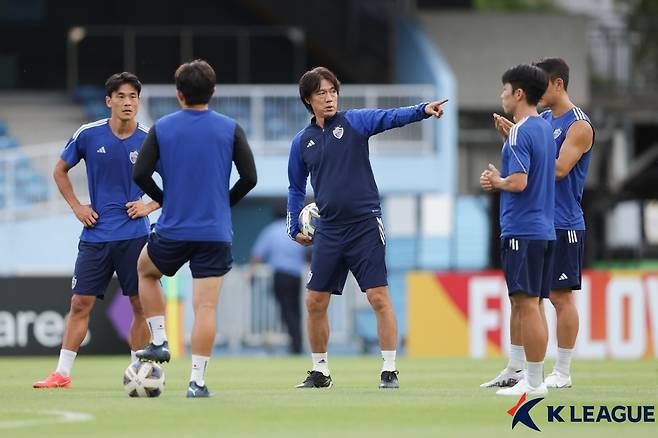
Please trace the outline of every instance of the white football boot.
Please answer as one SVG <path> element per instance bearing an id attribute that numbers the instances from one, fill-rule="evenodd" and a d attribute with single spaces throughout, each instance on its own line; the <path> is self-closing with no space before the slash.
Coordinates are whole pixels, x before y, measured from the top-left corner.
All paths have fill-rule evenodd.
<path id="1" fill-rule="evenodd" d="M 507 367 L 501 371 L 499 375 L 493 379 L 487 382 L 481 384 L 480 387 L 484 388 L 497 387 L 510 387 L 515 385 L 519 381 L 525 378 L 525 371 L 522 369 L 514 371 L 510 371 Z"/>
<path id="2" fill-rule="evenodd" d="M 540 396 L 544 396 L 548 394 L 548 390 L 545 384 L 542 382 L 540 386 L 536 387 L 530 386 L 525 378 L 523 378 L 515 385 L 513 387 L 500 389 L 496 393 L 497 395 L 510 396 L 514 396 L 518 397 L 524 394 L 534 397 Z"/>
<path id="3" fill-rule="evenodd" d="M 544 382 L 547 388 L 572 388 L 572 381 L 570 376 L 563 374 L 558 371 L 554 369 L 553 372 L 546 377 Z"/>

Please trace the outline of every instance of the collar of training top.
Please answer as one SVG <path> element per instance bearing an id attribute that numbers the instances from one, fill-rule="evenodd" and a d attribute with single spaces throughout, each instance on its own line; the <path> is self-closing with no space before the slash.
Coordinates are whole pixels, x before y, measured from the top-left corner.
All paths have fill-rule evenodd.
<path id="1" fill-rule="evenodd" d="M 334 115 L 325 119 L 325 128 L 326 128 L 333 123 L 334 120 L 335 122 L 337 115 L 338 117 L 339 112 L 337 111 Z M 319 127 L 316 122 L 316 118 L 314 115 L 311 120 L 311 125 L 314 126 Z"/>

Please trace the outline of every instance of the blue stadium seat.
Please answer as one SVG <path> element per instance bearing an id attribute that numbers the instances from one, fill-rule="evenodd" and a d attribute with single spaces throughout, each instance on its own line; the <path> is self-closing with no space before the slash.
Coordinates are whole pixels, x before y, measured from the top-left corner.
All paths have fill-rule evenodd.
<path id="1" fill-rule="evenodd" d="M 74 102 L 82 103 L 104 101 L 105 96 L 105 92 L 104 88 L 99 86 L 93 85 L 80 85 L 75 91 L 73 95 Z"/>
<path id="2" fill-rule="evenodd" d="M 30 202 L 38 202 L 45 201 L 48 196 L 48 187 L 45 185 L 41 175 L 36 175 L 36 177 L 29 181 L 24 187 L 22 195 Z"/>
<path id="3" fill-rule="evenodd" d="M 9 129 L 7 124 L 5 121 L 1 120 L 0 121 L 0 136 L 8 136 Z"/>
<path id="4" fill-rule="evenodd" d="M 16 148 L 20 145 L 19 144 L 17 140 L 11 137 L 7 136 L 0 136 L 0 150 L 4 150 Z"/>
<path id="5" fill-rule="evenodd" d="M 103 103 L 99 102 L 90 102 L 85 105 L 84 109 L 87 118 L 91 120 L 97 120 L 110 117 L 111 110 Z"/>

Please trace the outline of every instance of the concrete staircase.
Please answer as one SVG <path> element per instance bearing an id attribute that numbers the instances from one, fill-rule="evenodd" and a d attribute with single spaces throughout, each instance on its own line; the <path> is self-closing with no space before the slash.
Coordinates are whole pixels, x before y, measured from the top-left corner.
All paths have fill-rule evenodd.
<path id="1" fill-rule="evenodd" d="M 22 147 L 57 141 L 62 141 L 62 148 L 65 143 L 81 125 L 86 122 L 82 107 L 73 103 L 69 95 L 64 92 L 54 91 L 7 91 L 0 93 L 0 118 L 8 123 L 10 135 L 18 140 Z"/>

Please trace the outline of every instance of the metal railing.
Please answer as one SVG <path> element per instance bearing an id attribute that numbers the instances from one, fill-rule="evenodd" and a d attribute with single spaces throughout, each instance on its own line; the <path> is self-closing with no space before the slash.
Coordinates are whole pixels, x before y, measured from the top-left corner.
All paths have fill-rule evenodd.
<path id="1" fill-rule="evenodd" d="M 288 335 L 285 327 L 280 318 L 280 311 L 272 290 L 272 272 L 265 264 L 254 267 L 236 266 L 226 275 L 221 294 L 217 317 L 217 333 L 215 345 L 236 353 L 248 348 L 259 348 L 272 351 L 284 347 L 288 344 Z M 350 274 L 342 297 L 332 300 L 329 309 L 329 317 L 331 329 L 331 344 L 358 345 L 358 333 L 354 332 L 356 311 L 363 306 L 363 294 Z M 184 294 L 184 327 L 183 340 L 189 346 L 193 320 L 192 301 L 192 280 L 188 267 L 183 267 L 176 276 Z M 302 287 L 299 291 L 302 310 L 302 331 L 306 339 L 304 301 L 305 291 Z"/>
<path id="2" fill-rule="evenodd" d="M 260 154 L 275 155 L 288 154 L 292 138 L 309 123 L 311 117 L 301 102 L 297 86 L 293 85 L 240 85 L 224 86 L 218 85 L 216 93 L 210 103 L 211 108 L 235 119 L 243 128 L 255 153 Z M 433 86 L 419 85 L 342 85 L 339 100 L 340 109 L 359 108 L 388 108 L 406 106 L 429 100 L 436 96 Z M 371 154 L 410 154 L 434 152 L 434 145 L 432 126 L 426 123 L 416 123 L 380 134 L 370 140 Z M 175 96 L 175 89 L 173 85 L 147 85 L 142 89 L 140 114 L 143 122 L 148 125 L 162 116 L 180 109 Z"/>
<path id="3" fill-rule="evenodd" d="M 210 107 L 215 110 L 235 119 L 243 128 L 255 153 L 271 155 L 287 154 L 293 137 L 310 122 L 311 117 L 300 101 L 298 88 L 294 85 L 244 85 L 218 86 L 216 94 L 210 102 Z M 426 85 L 343 85 L 339 101 L 340 109 L 359 108 L 391 108 L 411 105 L 431 99 L 434 95 L 434 88 Z M 416 123 L 380 134 L 370 140 L 370 149 L 373 154 L 382 153 L 427 153 L 433 151 L 435 146 L 431 124 Z M 147 85 L 142 89 L 141 108 L 140 112 L 143 122 L 148 125 L 162 116 L 180 109 L 176 99 L 175 88 L 171 85 Z"/>
<path id="4" fill-rule="evenodd" d="M 236 86 L 217 86 L 217 96 L 211 100 L 211 107 L 236 119 L 245 130 L 256 155 L 288 155 L 291 141 L 298 131 L 309 123 L 310 117 L 299 99 L 297 87 L 293 85 L 257 86 Z M 68 207 L 60 195 L 52 179 L 52 171 L 66 141 L 54 142 L 0 151 L 0 221 L 10 221 L 67 211 Z M 340 101 L 341 108 L 386 108 L 410 105 L 429 100 L 435 94 L 432 86 L 403 85 L 342 86 Z M 416 123 L 377 135 L 370 140 L 371 155 L 422 154 L 435 153 L 434 131 L 430 123 Z M 163 115 L 179 109 L 173 86 L 165 85 L 151 85 L 143 87 L 139 119 L 149 125 Z M 81 162 L 70 173 L 74 189 L 83 202 L 89 202 L 85 168 Z"/>
<path id="5" fill-rule="evenodd" d="M 19 148 L 0 152 L 0 221 L 11 221 L 59 213 L 68 209 L 68 205 L 60 195 L 52 177 L 52 172 L 66 141 L 61 141 Z M 89 198 L 85 166 L 82 162 L 68 172 L 76 194 L 82 203 L 89 203 Z"/>

